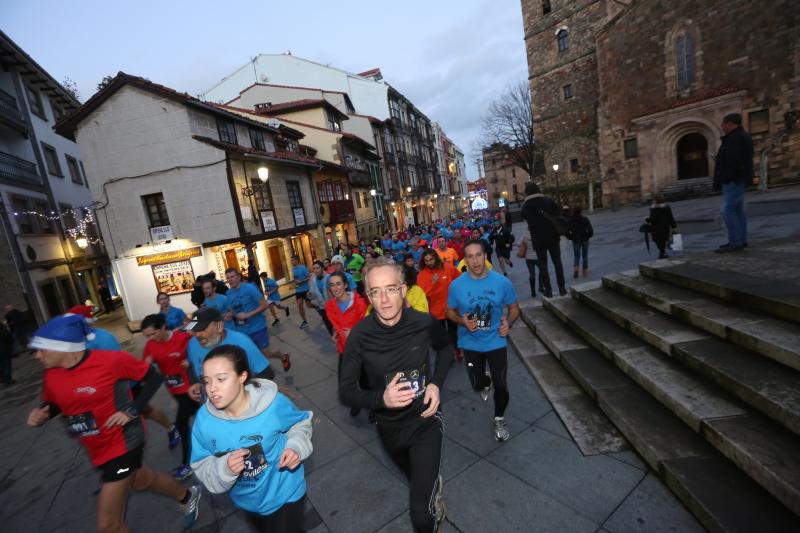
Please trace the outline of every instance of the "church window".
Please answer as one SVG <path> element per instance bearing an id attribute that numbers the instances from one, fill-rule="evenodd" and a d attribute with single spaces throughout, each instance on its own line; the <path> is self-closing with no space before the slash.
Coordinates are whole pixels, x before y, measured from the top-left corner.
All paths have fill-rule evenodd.
<path id="1" fill-rule="evenodd" d="M 677 86 L 678 90 L 683 90 L 688 89 L 695 80 L 695 66 L 694 45 L 691 37 L 687 34 L 682 34 L 677 38 L 675 46 L 677 79 Z"/>
<path id="2" fill-rule="evenodd" d="M 573 97 L 573 92 L 571 83 L 563 87 L 563 95 L 564 99 L 569 99 Z"/>
<path id="3" fill-rule="evenodd" d="M 542 0 L 542 6 L 543 14 L 549 14 L 551 11 L 551 4 L 550 0 Z"/>
<path id="4" fill-rule="evenodd" d="M 638 157 L 638 147 L 636 138 L 631 138 L 633 139 L 628 139 L 624 140 L 624 153 L 625 159 L 630 159 Z"/>
<path id="5" fill-rule="evenodd" d="M 565 29 L 561 29 L 556 34 L 559 52 L 566 51 L 569 47 L 569 32 Z"/>

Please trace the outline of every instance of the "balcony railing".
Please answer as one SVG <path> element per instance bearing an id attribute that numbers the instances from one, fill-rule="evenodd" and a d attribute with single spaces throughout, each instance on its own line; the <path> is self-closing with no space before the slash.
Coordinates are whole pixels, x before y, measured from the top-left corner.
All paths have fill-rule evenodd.
<path id="1" fill-rule="evenodd" d="M 4 152 L 0 151 L 0 176 L 7 178 L 15 179 L 37 184 L 41 184 L 41 179 L 36 170 L 36 165 L 29 161 L 25 160 Z"/>
<path id="2" fill-rule="evenodd" d="M 355 219 L 355 213 L 352 200 L 337 200 L 330 202 L 324 202 L 325 209 L 329 211 L 328 223 L 334 224 L 350 222 Z"/>
<path id="3" fill-rule="evenodd" d="M 19 130 L 23 133 L 27 134 L 28 129 L 26 124 L 25 117 L 19 107 L 16 99 L 12 96 L 1 89 L 0 90 L 0 116 L 5 122 Z"/>

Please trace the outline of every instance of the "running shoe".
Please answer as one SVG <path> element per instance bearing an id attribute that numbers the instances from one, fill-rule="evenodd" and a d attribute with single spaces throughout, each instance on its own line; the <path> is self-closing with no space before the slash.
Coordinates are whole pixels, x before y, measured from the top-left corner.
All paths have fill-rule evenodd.
<path id="1" fill-rule="evenodd" d="M 172 477 L 177 480 L 183 480 L 187 478 L 193 474 L 193 470 L 189 465 L 182 464 L 177 467 L 171 471 Z"/>
<path id="2" fill-rule="evenodd" d="M 300 329 L 304 329 L 308 327 L 309 326 L 307 322 L 307 321 L 304 320 L 300 325 Z"/>
<path id="3" fill-rule="evenodd" d="M 177 446 L 181 441 L 181 437 L 176 427 L 174 425 L 168 432 L 168 445 L 169 449 L 173 449 L 177 447 Z"/>
<path id="4" fill-rule="evenodd" d="M 492 383 L 489 371 L 485 373 L 486 377 L 488 383 L 480 392 L 481 399 L 485 402 L 487 401 L 492 387 Z"/>
<path id="5" fill-rule="evenodd" d="M 287 353 L 283 353 L 281 358 L 282 364 L 284 371 L 289 371 L 291 367 L 291 362 L 290 355 Z"/>
<path id="6" fill-rule="evenodd" d="M 434 496 L 433 505 L 433 509 L 435 521 L 435 527 L 434 531 L 438 531 L 441 523 L 442 523 L 446 516 L 446 508 L 443 496 L 443 480 L 441 474 L 437 478 L 437 485 Z"/>
<path id="7" fill-rule="evenodd" d="M 276 318 L 271 324 L 272 328 L 280 323 L 280 320 Z"/>
<path id="8" fill-rule="evenodd" d="M 179 508 L 183 515 L 182 524 L 184 529 L 190 529 L 195 523 L 199 515 L 199 503 L 202 493 L 201 489 L 199 485 L 194 485 L 189 488 L 190 496 L 188 502 L 184 504 L 180 504 Z"/>
<path id="9" fill-rule="evenodd" d="M 284 308 L 284 310 L 287 318 L 288 317 L 290 316 L 290 310 L 288 306 Z"/>
<path id="10" fill-rule="evenodd" d="M 495 418 L 494 423 L 494 435 L 496 440 L 500 442 L 505 442 L 510 438 L 510 434 L 507 428 L 504 418 Z"/>

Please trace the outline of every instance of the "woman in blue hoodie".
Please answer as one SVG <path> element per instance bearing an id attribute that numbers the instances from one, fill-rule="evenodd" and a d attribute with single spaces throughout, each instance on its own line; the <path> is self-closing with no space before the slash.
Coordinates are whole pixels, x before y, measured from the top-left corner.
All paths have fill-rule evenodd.
<path id="1" fill-rule="evenodd" d="M 275 382 L 262 379 L 251 379 L 246 354 L 237 346 L 221 345 L 209 352 L 202 365 L 202 378 L 208 400 L 198 411 L 192 431 L 191 465 L 196 475 L 211 493 L 229 492 L 232 502 L 246 513 L 248 521 L 259 531 L 295 533 L 303 530 L 303 509 L 306 487 L 302 462 L 312 453 L 312 412 L 298 410 L 288 398 L 279 392 Z"/>

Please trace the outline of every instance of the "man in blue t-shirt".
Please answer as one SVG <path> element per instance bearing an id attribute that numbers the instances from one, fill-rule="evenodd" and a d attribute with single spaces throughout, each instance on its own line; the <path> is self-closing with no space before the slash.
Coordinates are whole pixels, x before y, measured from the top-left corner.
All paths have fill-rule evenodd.
<path id="1" fill-rule="evenodd" d="M 509 401 L 509 393 L 506 380 L 507 368 L 507 336 L 519 314 L 519 306 L 514 288 L 507 278 L 487 269 L 484 247 L 481 241 L 473 239 L 465 243 L 464 250 L 467 274 L 455 279 L 449 287 L 446 314 L 448 319 L 458 324 L 458 347 L 462 349 L 473 388 L 480 393 L 483 400 L 487 401 L 490 388 L 494 385 L 494 436 L 497 441 L 504 442 L 510 437 L 504 418 L 504 413 Z M 485 371 L 487 361 L 490 377 Z"/>
<path id="2" fill-rule="evenodd" d="M 307 328 L 308 324 L 306 318 L 305 307 L 316 309 L 317 307 L 311 300 L 309 293 L 309 286 L 310 274 L 307 267 L 300 263 L 300 258 L 296 255 L 291 256 L 292 272 L 296 289 L 296 294 L 295 294 L 297 306 L 302 319 L 300 326 L 301 330 Z"/>
<path id="3" fill-rule="evenodd" d="M 217 309 L 220 313 L 225 314 L 228 309 L 228 300 L 226 295 L 218 293 L 216 290 L 216 281 L 207 278 L 202 281 L 201 287 L 204 295 L 204 299 L 201 307 L 209 307 Z M 233 325 L 229 324 L 229 328 Z"/>
<path id="4" fill-rule="evenodd" d="M 226 322 L 233 322 L 229 325 L 236 331 L 246 333 L 261 350 L 266 349 L 269 344 L 266 319 L 264 312 L 267 307 L 267 303 L 259 289 L 253 283 L 243 283 L 241 273 L 235 268 L 228 268 L 225 272 L 226 280 L 229 286 L 226 296 L 227 300 L 227 310 L 224 316 Z"/>
<path id="5" fill-rule="evenodd" d="M 265 272 L 261 272 L 259 276 L 263 285 L 267 301 L 268 307 L 274 319 L 271 325 L 273 327 L 279 324 L 280 321 L 277 316 L 276 308 L 284 311 L 287 318 L 290 316 L 290 311 L 288 306 L 281 306 L 281 298 L 277 282 L 273 279 Z"/>

